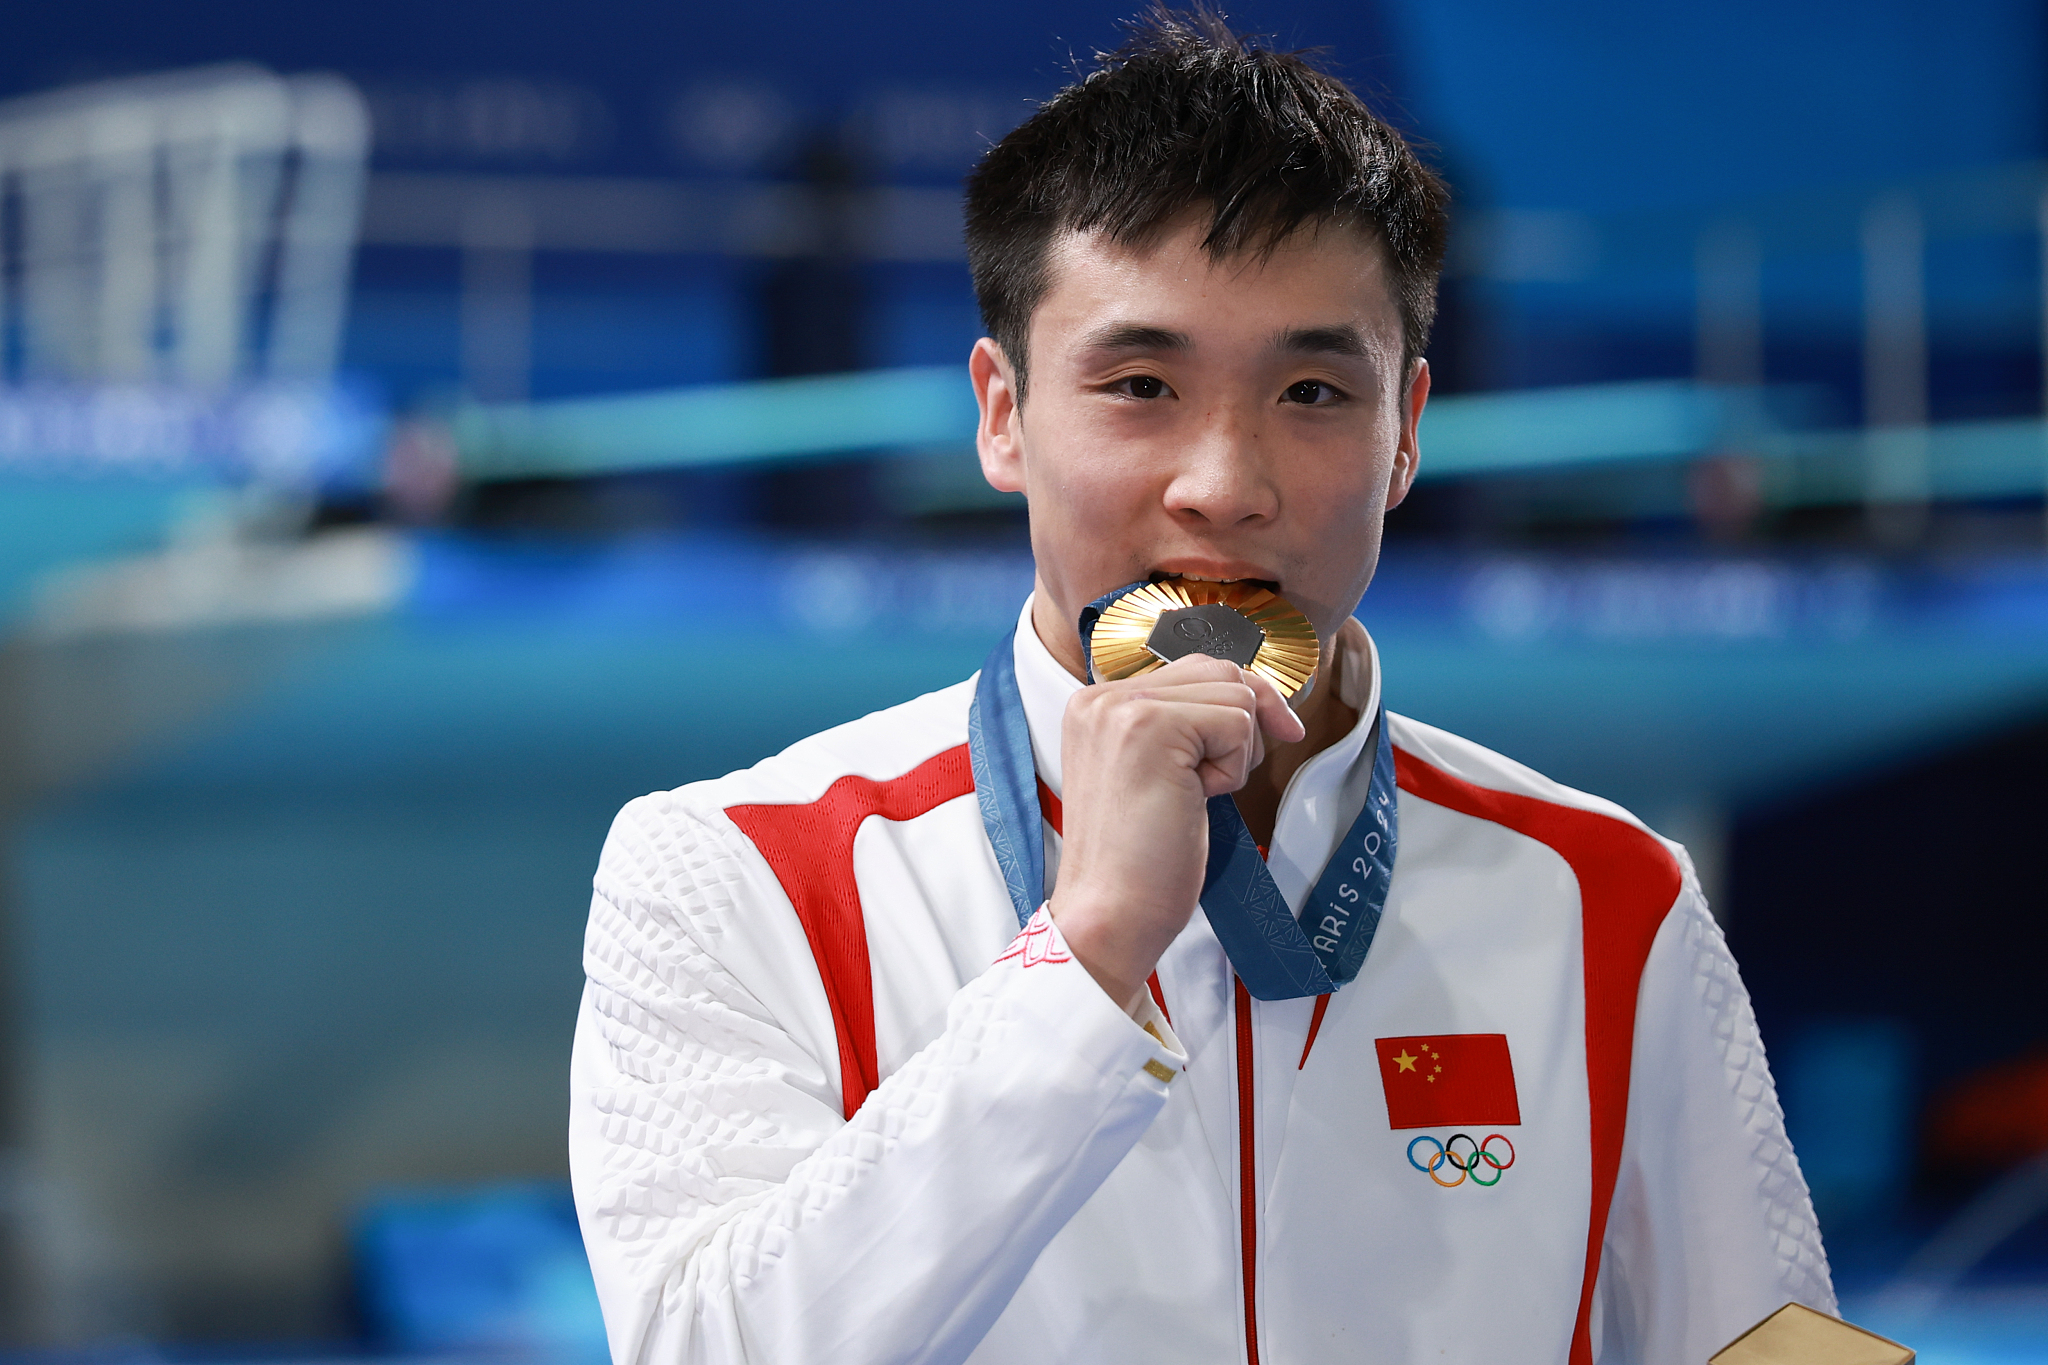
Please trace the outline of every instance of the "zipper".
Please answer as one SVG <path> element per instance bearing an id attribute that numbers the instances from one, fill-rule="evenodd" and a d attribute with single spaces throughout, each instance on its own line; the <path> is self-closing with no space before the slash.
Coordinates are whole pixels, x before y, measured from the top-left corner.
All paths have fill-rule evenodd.
<path id="1" fill-rule="evenodd" d="M 1241 1268 L 1247 1365 L 1259 1365 L 1257 1318 L 1257 1210 L 1258 1170 L 1255 1145 L 1254 1039 L 1250 997 L 1242 981 L 1233 977 L 1237 1075 L 1240 1207 Z"/>

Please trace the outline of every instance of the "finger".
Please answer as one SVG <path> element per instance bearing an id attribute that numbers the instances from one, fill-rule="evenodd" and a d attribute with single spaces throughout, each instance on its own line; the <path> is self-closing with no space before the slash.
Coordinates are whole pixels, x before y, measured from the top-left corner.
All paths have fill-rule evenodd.
<path id="1" fill-rule="evenodd" d="M 1203 655 L 1188 655 L 1142 677 L 1150 691 L 1158 691 L 1170 685 L 1176 688 L 1230 681 L 1250 687 L 1255 695 L 1255 708 L 1262 731 L 1280 743 L 1295 743 L 1306 737 L 1305 727 L 1272 681 L 1265 676 L 1240 667 L 1232 662 Z"/>
<path id="2" fill-rule="evenodd" d="M 1218 796 L 1235 793 L 1245 786 L 1252 767 L 1235 763 L 1206 762 L 1196 771 L 1204 800 Z"/>
<path id="3" fill-rule="evenodd" d="M 1196 704 L 1226 706 L 1256 717 L 1259 703 L 1256 692 L 1244 681 L 1233 680 L 1228 682 L 1198 682 L 1167 686 L 1146 687 L 1123 694 L 1133 700 L 1148 700 L 1179 704 Z"/>
<path id="4" fill-rule="evenodd" d="M 1296 743 L 1306 737 L 1305 725 L 1288 704 L 1276 685 L 1268 677 L 1243 669 L 1243 679 L 1256 696 L 1256 715 L 1262 734 L 1281 744 Z"/>
<path id="5" fill-rule="evenodd" d="M 1148 746 L 1163 740 L 1179 752 L 1187 770 L 1203 775 L 1204 786 L 1215 780 L 1229 783 L 1228 790 L 1237 789 L 1263 753 L 1255 713 L 1243 704 L 1222 705 L 1151 698 L 1137 702 L 1139 709 L 1129 712 L 1131 727 L 1125 732 L 1134 740 L 1148 732 L 1158 739 L 1138 742 Z M 1248 689 L 1236 688 L 1241 695 Z"/>
<path id="6" fill-rule="evenodd" d="M 1147 684 L 1215 681 L 1241 681 L 1242 670 L 1231 661 L 1200 654 L 1191 654 L 1166 664 L 1162 667 L 1140 676 Z"/>
<path id="7" fill-rule="evenodd" d="M 1179 718 L 1193 733 L 1201 748 L 1194 768 L 1206 798 L 1240 790 L 1263 758 L 1263 741 L 1253 713 L 1236 707 L 1203 706 L 1191 708 Z"/>

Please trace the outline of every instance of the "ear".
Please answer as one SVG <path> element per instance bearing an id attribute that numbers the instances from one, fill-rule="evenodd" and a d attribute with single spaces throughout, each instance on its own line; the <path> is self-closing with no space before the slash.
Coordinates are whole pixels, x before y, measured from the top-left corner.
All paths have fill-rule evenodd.
<path id="1" fill-rule="evenodd" d="M 977 448 L 984 477 L 993 488 L 1005 492 L 1027 493 L 1022 453 L 1021 418 L 1014 372 L 1006 355 L 990 337 L 978 340 L 970 354 L 970 373 L 979 409 Z"/>
<path id="2" fill-rule="evenodd" d="M 1423 412 L 1430 389 L 1430 374 L 1427 360 L 1419 357 L 1414 363 L 1404 396 L 1400 435 L 1390 480 L 1386 508 L 1391 509 L 1404 500 L 1415 478 L 1419 464 L 1419 420 Z"/>

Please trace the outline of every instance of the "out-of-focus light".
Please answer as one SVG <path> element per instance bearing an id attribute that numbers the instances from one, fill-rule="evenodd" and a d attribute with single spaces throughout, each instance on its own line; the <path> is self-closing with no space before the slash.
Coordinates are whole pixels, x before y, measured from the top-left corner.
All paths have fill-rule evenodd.
<path id="1" fill-rule="evenodd" d="M 1419 434 L 1422 451 L 1419 477 L 1438 478 L 1622 459 L 1692 456 L 1714 448 L 1728 417 L 1729 401 L 1721 391 L 1683 381 L 1651 381 L 1448 397 L 1433 401 L 1426 407 Z"/>
<path id="2" fill-rule="evenodd" d="M 650 468 L 781 460 L 851 452 L 961 444 L 972 438 L 977 407 L 963 370 L 940 366 L 693 388 L 618 397 L 465 409 L 455 421 L 465 475 L 479 479 L 580 476 Z"/>
<path id="3" fill-rule="evenodd" d="M 388 1194 L 373 1201 L 360 1216 L 355 1233 L 356 1273 L 365 1317 L 375 1342 L 387 1349 L 412 1352 L 485 1349 L 543 1351 L 556 1360 L 602 1359 L 605 1354 L 604 1327 L 568 1189 L 547 1184 L 511 1184 L 464 1189 Z"/>

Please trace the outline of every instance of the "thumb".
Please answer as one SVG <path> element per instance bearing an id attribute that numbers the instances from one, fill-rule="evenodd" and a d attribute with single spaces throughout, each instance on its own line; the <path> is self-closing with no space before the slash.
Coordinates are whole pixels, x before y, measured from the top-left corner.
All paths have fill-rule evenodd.
<path id="1" fill-rule="evenodd" d="M 1285 744 L 1298 742 L 1306 736 L 1305 726 L 1270 679 L 1249 670 L 1243 670 L 1244 682 L 1253 689 L 1256 700 L 1256 717 L 1261 731 L 1275 742 Z"/>

